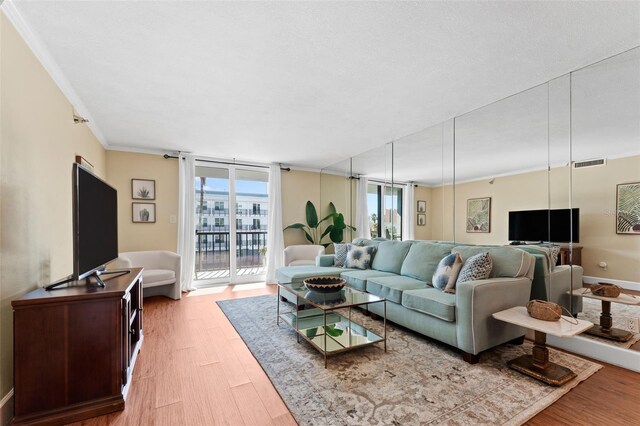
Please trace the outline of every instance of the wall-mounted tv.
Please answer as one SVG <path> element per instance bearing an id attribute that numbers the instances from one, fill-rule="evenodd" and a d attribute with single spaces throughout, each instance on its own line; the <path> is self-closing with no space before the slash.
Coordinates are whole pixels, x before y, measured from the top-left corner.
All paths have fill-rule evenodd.
<path id="1" fill-rule="evenodd" d="M 516 211 L 509 212 L 509 235 L 508 237 L 510 241 L 550 242 L 562 243 L 579 242 L 579 208 L 572 209 L 551 209 Z"/>
<path id="2" fill-rule="evenodd" d="M 73 275 L 76 280 L 84 278 L 99 270 L 103 269 L 105 265 L 118 257 L 117 201 L 117 191 L 92 173 L 78 164 L 73 165 L 73 261 L 74 266 Z"/>

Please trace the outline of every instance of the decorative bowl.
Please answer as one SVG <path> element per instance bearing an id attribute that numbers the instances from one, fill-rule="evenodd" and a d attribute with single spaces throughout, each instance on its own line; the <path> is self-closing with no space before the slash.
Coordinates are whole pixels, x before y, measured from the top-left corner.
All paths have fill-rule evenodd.
<path id="1" fill-rule="evenodd" d="M 323 277 L 306 278 L 303 282 L 307 289 L 321 293 L 331 293 L 340 291 L 344 287 L 346 283 L 344 279 L 337 277 L 328 277 Z"/>

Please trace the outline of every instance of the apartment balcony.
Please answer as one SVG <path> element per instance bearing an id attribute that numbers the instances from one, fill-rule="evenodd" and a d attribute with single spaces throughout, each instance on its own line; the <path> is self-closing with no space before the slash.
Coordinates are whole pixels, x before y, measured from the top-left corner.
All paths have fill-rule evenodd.
<path id="1" fill-rule="evenodd" d="M 195 270 L 196 280 L 201 280 L 221 278 L 228 278 L 230 274 L 230 243 L 232 236 L 228 230 L 204 231 L 196 231 L 195 264 Z M 236 275 L 241 276 L 265 274 L 265 270 L 261 256 L 259 252 L 260 248 L 266 246 L 267 234 L 266 230 L 236 231 Z"/>

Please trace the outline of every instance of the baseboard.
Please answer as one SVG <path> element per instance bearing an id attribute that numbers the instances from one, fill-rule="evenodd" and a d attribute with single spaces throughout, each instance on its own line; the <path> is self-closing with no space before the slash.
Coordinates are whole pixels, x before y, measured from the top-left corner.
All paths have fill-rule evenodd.
<path id="1" fill-rule="evenodd" d="M 589 284 L 596 284 L 600 282 L 603 282 L 615 284 L 623 288 L 631 290 L 640 291 L 640 283 L 631 281 L 626 281 L 607 278 L 594 277 L 590 276 L 583 276 L 583 282 Z"/>
<path id="2" fill-rule="evenodd" d="M 585 356 L 640 373 L 640 352 L 618 347 L 581 336 L 577 336 L 572 338 L 561 338 L 549 335 L 547 337 L 547 343 L 552 346 L 566 350 L 570 352 Z"/>
<path id="3" fill-rule="evenodd" d="M 15 390 L 11 389 L 8 394 L 4 396 L 0 402 L 0 425 L 4 426 L 8 425 L 13 416 L 14 400 L 13 402 L 14 391 Z"/>

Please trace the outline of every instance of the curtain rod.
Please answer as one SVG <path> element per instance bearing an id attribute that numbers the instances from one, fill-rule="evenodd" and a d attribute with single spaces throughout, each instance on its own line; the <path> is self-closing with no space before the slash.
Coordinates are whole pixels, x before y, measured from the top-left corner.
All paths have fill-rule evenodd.
<path id="1" fill-rule="evenodd" d="M 269 168 L 269 166 L 248 164 L 244 163 L 228 162 L 212 160 L 200 159 L 196 159 L 197 161 L 220 164 L 231 165 L 244 166 L 262 168 Z M 179 157 L 166 154 L 162 155 L 166 159 L 178 159 Z M 280 171 L 291 171 L 291 168 L 286 167 L 280 167 Z"/>
<path id="2" fill-rule="evenodd" d="M 397 182 L 387 181 L 376 179 L 368 179 L 369 182 L 379 183 L 386 184 L 391 183 L 392 185 L 396 183 L 400 185 L 413 185 L 413 187 L 418 187 L 419 185 L 414 183 L 408 182 Z M 359 176 L 350 175 L 352 176 L 348 176 L 348 179 L 353 180 L 360 180 Z"/>

